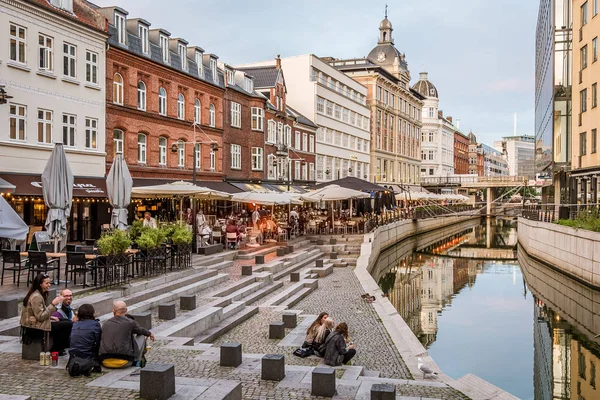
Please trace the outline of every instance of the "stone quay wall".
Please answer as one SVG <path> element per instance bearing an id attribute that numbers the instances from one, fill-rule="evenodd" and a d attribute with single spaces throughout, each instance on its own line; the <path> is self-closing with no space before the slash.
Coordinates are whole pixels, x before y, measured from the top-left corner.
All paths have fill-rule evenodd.
<path id="1" fill-rule="evenodd" d="M 518 242 L 529 256 L 543 262 L 575 279 L 600 290 L 600 233 L 558 225 L 552 223 L 533 221 L 522 218 L 518 219 Z"/>

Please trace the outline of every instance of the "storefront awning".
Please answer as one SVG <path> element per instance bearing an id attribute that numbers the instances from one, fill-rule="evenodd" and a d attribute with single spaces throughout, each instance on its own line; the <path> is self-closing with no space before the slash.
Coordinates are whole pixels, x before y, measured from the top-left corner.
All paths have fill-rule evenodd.
<path id="1" fill-rule="evenodd" d="M 197 181 L 196 185 L 219 191 L 220 191 L 232 194 L 244 191 L 240 189 L 227 182 L 219 181 Z M 133 187 L 148 186 L 160 185 L 175 182 L 176 180 L 161 179 L 141 178 L 133 178 Z"/>
<path id="2" fill-rule="evenodd" d="M 11 194 L 19 196 L 43 196 L 42 190 L 41 175 L 19 174 L 12 174 L 4 173 L 0 175 L 0 179 L 4 180 L 15 186 L 15 190 Z M 82 197 L 103 198 L 107 198 L 106 185 L 106 181 L 104 177 L 75 177 L 74 182 L 73 197 Z"/>

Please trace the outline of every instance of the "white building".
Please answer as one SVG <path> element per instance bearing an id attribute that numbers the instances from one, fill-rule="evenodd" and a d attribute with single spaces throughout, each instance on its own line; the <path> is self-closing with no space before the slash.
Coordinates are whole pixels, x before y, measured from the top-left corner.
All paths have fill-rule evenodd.
<path id="1" fill-rule="evenodd" d="M 0 171 L 3 177 L 10 182 L 10 174 L 30 174 L 32 181 L 38 181 L 56 141 L 64 143 L 71 169 L 76 177 L 105 177 L 105 77 L 106 19 L 81 0 L 54 0 L 44 1 L 0 0 L 0 25 L 4 31 L 0 38 L 0 83 L 11 97 L 6 105 L 0 105 Z M 81 194 L 75 191 L 73 196 Z"/>
<path id="2" fill-rule="evenodd" d="M 299 112 L 315 122 L 318 127 L 316 146 L 316 181 L 321 182 L 352 176 L 367 180 L 370 174 L 370 113 L 367 103 L 367 89 L 352 79 L 312 54 L 280 59 L 285 74 L 288 103 Z M 244 65 L 245 66 L 272 65 L 274 60 L 260 63 Z"/>
<path id="3" fill-rule="evenodd" d="M 510 176 L 519 176 L 531 179 L 535 178 L 534 158 L 535 146 L 535 136 L 521 135 L 523 136 L 511 136 L 503 137 L 503 140 L 494 142 L 494 149 L 504 154 L 505 154 L 508 164 L 508 171 Z"/>
<path id="4" fill-rule="evenodd" d="M 435 176 L 440 177 L 454 174 L 454 132 L 457 130 L 450 120 L 446 119 L 439 107 L 439 97 L 437 89 L 428 79 L 427 71 L 420 74 L 420 79 L 412 88 L 425 97 L 422 113 L 422 118 L 423 126 L 421 130 L 421 176 Z"/>

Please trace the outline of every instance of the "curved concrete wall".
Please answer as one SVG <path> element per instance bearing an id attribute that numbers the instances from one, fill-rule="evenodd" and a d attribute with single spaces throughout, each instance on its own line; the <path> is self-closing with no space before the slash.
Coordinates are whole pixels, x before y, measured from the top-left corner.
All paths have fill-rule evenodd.
<path id="1" fill-rule="evenodd" d="M 548 264 L 570 276 L 596 288 L 600 290 L 600 233 L 593 232 L 586 230 L 572 228 L 551 223 L 532 221 L 522 218 L 518 219 L 518 240 L 523 249 L 531 256 Z"/>

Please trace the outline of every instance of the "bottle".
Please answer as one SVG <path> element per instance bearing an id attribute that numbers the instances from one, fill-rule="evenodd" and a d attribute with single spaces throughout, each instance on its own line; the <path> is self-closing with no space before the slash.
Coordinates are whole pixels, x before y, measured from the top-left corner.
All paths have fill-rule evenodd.
<path id="1" fill-rule="evenodd" d="M 50 352 L 46 352 L 45 355 L 45 364 L 43 365 L 47 366 L 50 366 L 51 364 L 51 356 Z"/>
<path id="2" fill-rule="evenodd" d="M 40 352 L 39 359 L 39 364 L 40 366 L 44 366 L 45 364 L 45 354 L 44 352 Z"/>
<path id="3" fill-rule="evenodd" d="M 58 364 L 59 357 L 59 353 L 57 352 L 52 352 L 51 355 L 51 365 L 53 366 L 57 366 Z"/>

